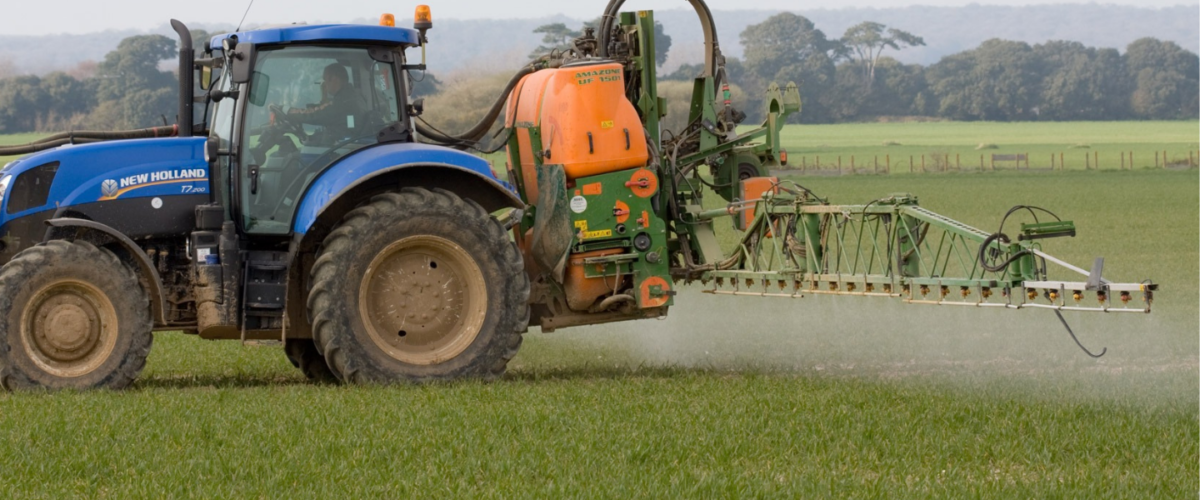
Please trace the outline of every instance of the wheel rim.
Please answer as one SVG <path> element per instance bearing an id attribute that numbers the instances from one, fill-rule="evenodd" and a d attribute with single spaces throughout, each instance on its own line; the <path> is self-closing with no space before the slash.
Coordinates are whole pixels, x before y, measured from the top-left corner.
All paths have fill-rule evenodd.
<path id="1" fill-rule="evenodd" d="M 116 344 L 118 328 L 117 314 L 113 305 L 105 294 L 91 285 L 76 281 L 58 281 L 39 290 L 25 307 L 22 316 L 22 340 L 29 358 L 41 369 L 52 375 L 65 378 L 78 377 L 94 371 L 108 360 Z"/>
<path id="2" fill-rule="evenodd" d="M 466 251 L 454 242 L 436 236 L 423 235 L 404 238 L 391 244 L 376 256 L 364 274 L 359 296 L 359 312 L 369 336 L 389 356 L 402 362 L 419 365 L 432 365 L 454 358 L 470 346 L 481 330 L 487 310 L 487 295 L 482 271 Z"/>

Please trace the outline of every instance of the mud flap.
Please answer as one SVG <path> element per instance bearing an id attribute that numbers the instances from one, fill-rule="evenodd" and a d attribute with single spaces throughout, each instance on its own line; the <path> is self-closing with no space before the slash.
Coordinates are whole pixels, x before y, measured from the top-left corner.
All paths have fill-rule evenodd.
<path id="1" fill-rule="evenodd" d="M 559 165 L 544 165 L 537 168 L 539 204 L 536 211 L 530 246 L 534 261 L 543 269 L 550 270 L 555 282 L 563 283 L 566 260 L 573 238 L 573 231 L 564 169 Z"/>

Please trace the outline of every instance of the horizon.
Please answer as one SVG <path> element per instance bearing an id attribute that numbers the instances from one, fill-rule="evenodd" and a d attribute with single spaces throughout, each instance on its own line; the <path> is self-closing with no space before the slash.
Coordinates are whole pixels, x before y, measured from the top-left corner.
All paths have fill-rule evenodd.
<path id="1" fill-rule="evenodd" d="M 280 0 L 212 0 L 201 15 L 181 16 L 181 7 L 164 2 L 149 3 L 142 0 L 113 0 L 104 4 L 79 0 L 67 0 L 59 2 L 24 3 L 9 7 L 13 14 L 0 18 L 0 36 L 36 36 L 81 35 L 114 31 L 154 32 L 161 29 L 173 17 L 196 26 L 235 26 L 245 13 L 244 27 L 301 21 L 308 24 L 347 23 L 369 19 L 386 12 L 395 14 L 398 20 L 404 19 L 417 3 L 368 0 L 352 14 L 329 3 L 284 2 Z M 1078 0 L 1000 0 L 989 2 L 962 0 L 851 0 L 837 4 L 827 0 L 797 9 L 792 0 L 756 0 L 753 8 L 746 8 L 736 0 L 707 0 L 713 11 L 821 11 L 901 9 L 911 7 L 951 8 L 975 5 L 1008 7 L 1079 5 L 1130 7 L 1155 10 L 1196 5 L 1176 0 L 1156 0 L 1105 2 Z M 435 22 L 439 19 L 470 20 L 542 19 L 561 16 L 574 19 L 588 19 L 600 13 L 604 4 L 598 1 L 594 7 L 583 3 L 546 0 L 529 0 L 518 11 L 492 1 L 470 0 L 439 6 L 436 1 L 422 0 L 433 7 Z M 638 0 L 626 3 L 630 9 L 667 11 L 690 9 L 679 0 Z M 274 12 L 288 12 L 294 19 L 271 18 Z M 115 8 L 126 6 L 122 16 L 105 15 Z M 505 15 L 515 13 L 530 13 L 530 15 Z"/>

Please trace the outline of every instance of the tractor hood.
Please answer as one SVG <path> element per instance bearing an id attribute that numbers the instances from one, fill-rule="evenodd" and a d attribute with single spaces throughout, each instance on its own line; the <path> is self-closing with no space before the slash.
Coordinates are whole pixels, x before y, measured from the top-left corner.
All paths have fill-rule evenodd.
<path id="1" fill-rule="evenodd" d="M 129 200 L 144 198 L 157 199 L 153 204 L 160 207 L 173 196 L 208 194 L 208 165 L 204 157 L 205 137 L 125 140 L 61 147 L 27 156 L 6 166 L 0 173 L 0 183 L 5 184 L 0 207 L 0 235 L 6 233 L 13 221 L 37 215 L 48 217 L 58 212 L 87 213 L 88 208 Z M 137 217 L 146 218 L 152 214 L 142 211 Z"/>

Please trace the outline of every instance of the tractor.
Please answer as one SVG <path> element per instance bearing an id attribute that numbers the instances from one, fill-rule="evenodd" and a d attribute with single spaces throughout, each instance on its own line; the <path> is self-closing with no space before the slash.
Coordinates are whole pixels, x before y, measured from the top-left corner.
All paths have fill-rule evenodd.
<path id="1" fill-rule="evenodd" d="M 653 11 L 620 12 L 624 0 L 610 0 L 597 30 L 588 29 L 569 49 L 543 56 L 517 71 L 477 127 L 455 135 L 423 121 L 424 100 L 412 98 L 413 75 L 426 69 L 424 50 L 433 21 L 428 6 L 417 7 L 413 29 L 397 27 L 388 13 L 375 25 L 289 25 L 218 35 L 196 51 L 186 25 L 171 21 L 180 39 L 178 124 L 134 131 L 63 133 L 24 146 L 0 148 L 0 155 L 28 154 L 0 170 L 0 385 L 7 389 L 122 388 L 132 383 L 144 366 L 155 331 L 180 331 L 207 339 L 281 342 L 288 359 L 313 381 L 356 383 L 416 382 L 501 376 L 532 325 L 547 333 L 559 328 L 666 316 L 681 283 L 701 282 L 706 293 L 792 297 L 821 294 L 892 297 L 910 303 L 1064 311 L 1148 312 L 1156 284 L 1111 282 L 1101 277 L 1102 259 L 1085 271 L 1042 252 L 1043 239 L 1075 235 L 1075 225 L 1034 206 L 1014 208 L 1035 218 L 1013 235 L 984 232 L 921 208 L 914 197 L 897 193 L 859 205 L 834 205 L 802 186 L 770 175 L 788 162 L 779 137 L 786 119 L 802 109 L 797 85 L 768 87 L 762 123 L 750 127 L 732 101 L 713 16 L 702 0 L 691 0 L 706 35 L 704 69 L 697 77 L 686 127 L 668 132 L 660 126 L 668 107 L 657 91 Z M 503 113 L 503 177 L 478 152 Z M 740 236 L 728 255 L 714 234 L 717 223 L 732 224 Z M 1083 281 L 1049 280 L 1048 262 L 1082 274 Z M 1138 295 L 1144 306 L 1127 306 Z"/>

